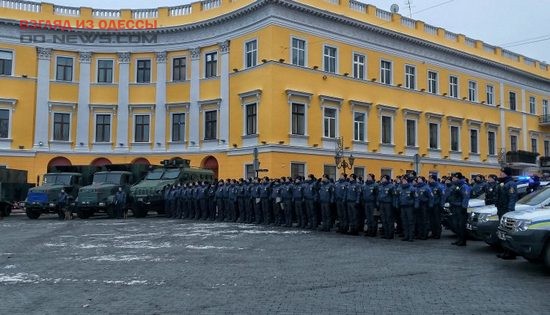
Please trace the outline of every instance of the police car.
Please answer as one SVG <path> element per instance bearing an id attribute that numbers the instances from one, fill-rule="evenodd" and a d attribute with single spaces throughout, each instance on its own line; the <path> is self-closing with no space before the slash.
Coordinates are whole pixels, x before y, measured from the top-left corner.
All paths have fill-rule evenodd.
<path id="1" fill-rule="evenodd" d="M 501 240 L 504 247 L 522 256 L 532 262 L 536 262 L 540 261 L 544 262 L 546 269 L 550 272 L 550 200 L 547 199 L 543 207 L 537 208 L 531 208 L 507 213 L 502 217 L 497 232 L 497 237 Z M 545 191 L 550 189 L 546 187 Z"/>
<path id="2" fill-rule="evenodd" d="M 496 232 L 499 225 L 499 219 L 497 213 L 497 209 L 495 205 L 489 205 L 472 209 L 468 216 L 467 228 L 469 235 L 476 239 L 484 241 L 491 246 L 495 246 L 499 244 L 499 240 L 497 237 Z M 515 206 L 515 211 L 520 211 L 524 210 L 541 208 L 550 203 L 550 187 L 547 186 L 527 195 L 518 200 Z M 520 189 L 518 184 L 518 191 Z"/>

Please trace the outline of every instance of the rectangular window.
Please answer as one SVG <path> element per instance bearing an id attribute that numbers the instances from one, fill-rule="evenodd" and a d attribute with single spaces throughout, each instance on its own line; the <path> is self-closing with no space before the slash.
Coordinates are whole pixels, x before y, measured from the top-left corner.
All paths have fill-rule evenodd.
<path id="1" fill-rule="evenodd" d="M 296 38 L 292 38 L 292 64 L 298 66 L 302 66 L 302 67 L 306 66 L 306 44 L 305 40 L 298 39 Z"/>
<path id="2" fill-rule="evenodd" d="M 68 141 L 71 139 L 69 138 L 70 132 L 70 114 L 68 113 L 54 113 L 54 121 L 53 140 L 56 141 Z"/>
<path id="3" fill-rule="evenodd" d="M 333 179 L 336 180 L 336 166 L 328 165 L 324 165 L 324 174 L 328 175 L 329 179 Z"/>
<path id="4" fill-rule="evenodd" d="M 392 63 L 388 61 L 382 60 L 380 66 L 380 77 L 381 83 L 391 85 L 392 83 Z"/>
<path id="5" fill-rule="evenodd" d="M 97 67 L 98 65 L 97 76 L 97 82 L 100 83 L 112 83 L 113 81 L 113 67 L 114 63 L 113 60 L 98 60 Z"/>
<path id="6" fill-rule="evenodd" d="M 469 81 L 468 87 L 469 86 L 468 100 L 472 102 L 475 102 L 477 99 L 477 82 L 473 81 Z"/>
<path id="7" fill-rule="evenodd" d="M 407 137 L 406 142 L 407 146 L 414 147 L 416 146 L 416 120 L 408 119 L 406 121 L 406 135 Z"/>
<path id="8" fill-rule="evenodd" d="M 59 81 L 72 81 L 73 69 L 73 58 L 67 57 L 60 57 L 58 56 L 56 60 L 57 60 L 56 71 L 56 80 Z"/>
<path id="9" fill-rule="evenodd" d="M 185 57 L 181 57 L 179 58 L 175 58 L 173 59 L 172 70 L 172 81 L 185 81 L 186 79 L 186 59 Z"/>
<path id="10" fill-rule="evenodd" d="M 531 150 L 533 153 L 537 153 L 538 151 L 538 146 L 537 139 L 535 138 L 531 138 Z"/>
<path id="11" fill-rule="evenodd" d="M 97 114 L 96 117 L 96 123 L 95 142 L 102 143 L 110 142 L 111 140 L 110 131 L 111 133 L 111 115 L 105 114 Z"/>
<path id="12" fill-rule="evenodd" d="M 365 178 L 365 168 L 363 167 L 354 167 L 353 172 L 357 177 L 360 177 Z"/>
<path id="13" fill-rule="evenodd" d="M 213 140 L 217 138 L 217 111 L 215 110 L 213 111 L 209 111 L 205 112 L 205 131 L 204 140 Z"/>
<path id="14" fill-rule="evenodd" d="M 544 156 L 548 157 L 549 155 L 550 157 L 550 141 L 546 140 L 544 142 Z"/>
<path id="15" fill-rule="evenodd" d="M 517 146 L 517 140 L 518 140 L 516 135 L 511 135 L 510 138 L 510 150 L 513 151 L 517 151 L 518 147 Z"/>
<path id="16" fill-rule="evenodd" d="M 454 98 L 458 98 L 459 96 L 458 77 L 454 76 L 450 76 L 449 79 L 449 96 Z"/>
<path id="17" fill-rule="evenodd" d="M 437 72 L 429 71 L 428 72 L 428 92 L 433 94 L 437 94 L 438 92 L 438 76 Z"/>
<path id="18" fill-rule="evenodd" d="M 293 103 L 292 106 L 292 134 L 295 135 L 305 135 L 305 105 L 303 104 L 299 104 Z"/>
<path id="19" fill-rule="evenodd" d="M 434 123 L 430 123 L 429 126 L 429 145 L 430 149 L 439 149 L 439 124 Z"/>
<path id="20" fill-rule="evenodd" d="M 388 116 L 383 116 L 381 117 L 382 123 L 382 144 L 392 144 L 392 118 Z"/>
<path id="21" fill-rule="evenodd" d="M 516 93 L 514 92 L 509 92 L 509 105 L 510 110 L 516 111 Z"/>
<path id="22" fill-rule="evenodd" d="M 491 155 L 496 155 L 496 133 L 493 131 L 489 131 L 488 134 L 488 154 Z"/>
<path id="23" fill-rule="evenodd" d="M 473 153 L 478 153 L 478 130 L 476 129 L 471 129 L 470 132 L 470 152 Z"/>
<path id="24" fill-rule="evenodd" d="M 150 119 L 150 115 L 136 115 L 134 119 L 135 123 L 134 134 L 135 142 L 149 142 Z"/>
<path id="25" fill-rule="evenodd" d="M 172 134 L 171 141 L 176 142 L 181 142 L 185 141 L 185 113 L 173 113 L 172 116 Z"/>
<path id="26" fill-rule="evenodd" d="M 460 148 L 459 143 L 459 127 L 455 126 L 451 126 L 450 128 L 451 138 L 451 151 L 453 151 L 458 152 Z"/>
<path id="27" fill-rule="evenodd" d="M 13 57 L 13 53 L 9 51 L 6 51 L 0 50 L 0 75 L 12 75 Z"/>
<path id="28" fill-rule="evenodd" d="M 257 104 L 253 103 L 255 104 L 249 104 L 245 106 L 246 114 L 246 135 L 253 135 L 257 134 Z"/>
<path id="29" fill-rule="evenodd" d="M 336 109 L 330 108 L 324 108 L 324 137 L 331 138 L 335 138 L 336 136 Z"/>
<path id="30" fill-rule="evenodd" d="M 305 164 L 301 163 L 291 163 L 291 177 L 294 178 L 301 177 L 305 177 Z"/>
<path id="31" fill-rule="evenodd" d="M 149 60 L 137 60 L 137 67 L 136 82 L 139 83 L 150 83 L 151 81 L 151 61 Z"/>
<path id="32" fill-rule="evenodd" d="M 365 78 L 365 56 L 361 54 L 358 54 L 354 53 L 353 56 L 353 76 L 354 78 L 364 80 Z"/>
<path id="33" fill-rule="evenodd" d="M 486 101 L 488 105 L 493 105 L 494 103 L 494 87 L 491 85 L 487 85 L 486 88 Z"/>
<path id="34" fill-rule="evenodd" d="M 543 100 L 542 103 L 542 107 L 543 115 L 545 116 L 549 115 L 549 107 L 548 109 L 549 105 L 548 100 Z"/>
<path id="35" fill-rule="evenodd" d="M 530 114 L 536 114 L 536 98 L 532 96 L 529 99 L 529 110 Z"/>
<path id="36" fill-rule="evenodd" d="M 324 71 L 332 73 L 336 73 L 337 57 L 337 50 L 335 47 L 325 46 L 324 49 L 323 57 L 324 63 Z"/>
<path id="37" fill-rule="evenodd" d="M 257 40 L 253 40 L 251 41 L 246 42 L 245 47 L 245 67 L 248 68 L 253 67 L 257 65 L 257 52 L 258 54 L 257 47 Z"/>
<path id="38" fill-rule="evenodd" d="M 381 176 L 386 176 L 386 175 L 390 177 L 391 179 L 392 177 L 392 169 L 382 168 L 381 171 Z"/>
<path id="39" fill-rule="evenodd" d="M 405 87 L 412 90 L 416 89 L 416 67 L 410 65 L 406 65 L 405 68 Z"/>
<path id="40" fill-rule="evenodd" d="M 252 164 L 246 164 L 245 167 L 245 173 L 246 178 L 255 178 L 256 176 L 255 170 L 254 169 L 254 165 Z"/>
<path id="41" fill-rule="evenodd" d="M 205 78 L 208 78 L 217 76 L 217 52 L 213 52 L 205 55 Z"/>
<path id="42" fill-rule="evenodd" d="M 9 110 L 5 109 L 0 109 L 0 139 L 5 139 L 9 138 L 9 119 L 10 114 Z"/>
<path id="43" fill-rule="evenodd" d="M 361 142 L 365 141 L 365 126 L 366 114 L 361 112 L 354 112 L 354 141 L 361 141 Z"/>

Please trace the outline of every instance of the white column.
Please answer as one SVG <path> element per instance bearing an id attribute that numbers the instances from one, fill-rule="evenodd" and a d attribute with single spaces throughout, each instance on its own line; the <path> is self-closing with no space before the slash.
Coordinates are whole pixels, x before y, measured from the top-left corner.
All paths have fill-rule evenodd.
<path id="1" fill-rule="evenodd" d="M 34 134 L 34 144 L 33 146 L 35 150 L 48 150 L 48 134 L 49 108 L 48 108 L 50 84 L 50 70 L 51 48 L 47 48 L 37 47 L 38 66 L 36 100 Z"/>
<path id="2" fill-rule="evenodd" d="M 165 51 L 161 52 L 157 52 L 156 55 L 157 72 L 156 85 L 156 96 L 155 119 L 155 138 L 154 149 L 162 151 L 166 149 L 166 136 L 165 132 L 166 128 L 166 109 L 165 105 L 166 101 L 166 55 L 167 55 Z"/>
<path id="3" fill-rule="evenodd" d="M 191 50 L 191 67 L 190 90 L 189 124 L 189 149 L 197 149 L 200 143 L 199 138 L 200 133 L 199 132 L 200 128 L 199 121 L 199 109 L 200 87 L 200 48 L 196 48 Z"/>
<path id="4" fill-rule="evenodd" d="M 230 44 L 229 40 L 219 44 L 220 54 L 221 54 L 220 59 L 221 64 L 220 65 L 220 96 L 221 100 L 220 105 L 220 123 L 219 127 L 220 133 L 219 137 L 220 141 L 219 144 L 226 147 L 228 146 L 229 138 L 229 127 L 230 122 L 229 115 L 229 48 Z"/>
<path id="5" fill-rule="evenodd" d="M 119 71 L 118 94 L 117 126 L 117 140 L 115 144 L 116 151 L 117 150 L 127 151 L 129 146 L 128 141 L 128 106 L 129 98 L 128 94 L 129 90 L 129 72 L 130 52 L 122 52 L 118 54 Z"/>
<path id="6" fill-rule="evenodd" d="M 501 144 L 501 148 L 506 151 L 506 133 L 507 125 L 505 119 L 505 112 L 504 108 L 505 104 L 504 91 L 504 83 L 500 81 L 499 95 L 500 93 L 500 126 Z"/>
<path id="7" fill-rule="evenodd" d="M 527 128 L 527 118 L 526 111 L 527 113 L 526 102 L 526 96 L 525 89 L 521 89 L 521 97 L 522 107 L 521 105 L 522 111 L 522 125 L 523 145 L 523 150 L 527 151 L 531 151 L 529 148 L 530 142 L 528 139 L 528 132 L 529 132 Z"/>
<path id="8" fill-rule="evenodd" d="M 79 90 L 77 114 L 76 142 L 75 147 L 76 150 L 82 150 L 89 151 L 89 117 L 90 79 L 90 67 L 92 52 L 80 52 L 79 59 L 80 64 L 79 85 Z"/>

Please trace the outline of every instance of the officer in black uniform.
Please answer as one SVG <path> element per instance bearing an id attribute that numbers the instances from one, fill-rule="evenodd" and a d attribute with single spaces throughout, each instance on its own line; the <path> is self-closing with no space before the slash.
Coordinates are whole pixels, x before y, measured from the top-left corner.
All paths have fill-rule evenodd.
<path id="1" fill-rule="evenodd" d="M 493 205 L 496 203 L 497 199 L 497 192 L 498 178 L 496 175 L 492 174 L 488 176 L 487 183 L 485 187 L 485 205 Z"/>
<path id="2" fill-rule="evenodd" d="M 126 207 L 126 203 L 127 197 L 126 199 L 126 194 L 123 190 L 122 187 L 119 187 L 118 190 L 115 195 L 115 201 L 116 217 L 119 219 L 123 218 L 123 215 Z"/>
<path id="3" fill-rule="evenodd" d="M 511 176 L 512 174 L 512 169 L 509 167 L 502 167 L 500 175 L 500 182 L 497 189 L 497 202 L 496 200 L 497 213 L 500 219 L 502 219 L 502 216 L 508 212 L 515 210 L 515 205 L 517 201 L 518 196 L 517 189 L 517 185 Z M 497 257 L 508 260 L 516 258 L 516 254 L 508 249 L 504 249 L 503 253 L 497 255 Z"/>
<path id="4" fill-rule="evenodd" d="M 357 178 L 355 174 L 350 174 L 350 181 L 346 193 L 347 216 L 349 224 L 349 229 L 348 233 L 351 235 L 358 235 L 358 221 L 359 217 L 358 212 L 361 199 L 361 185 L 357 182 Z"/>
<path id="5" fill-rule="evenodd" d="M 378 185 L 375 181 L 375 174 L 368 174 L 365 182 L 362 189 L 362 198 L 364 205 L 364 210 L 365 216 L 367 223 L 367 231 L 365 232 L 365 236 L 372 237 L 376 237 L 378 228 L 378 222 L 375 217 L 375 213 L 376 203 L 378 192 Z"/>
<path id="6" fill-rule="evenodd" d="M 377 206 L 380 212 L 381 216 L 384 234 L 383 238 L 388 239 L 394 239 L 394 221 L 393 209 L 395 201 L 395 195 L 396 193 L 395 186 L 390 182 L 391 178 L 387 175 L 381 176 L 381 179 L 378 188 L 377 202 Z"/>
<path id="7" fill-rule="evenodd" d="M 324 174 L 322 178 L 322 182 L 319 189 L 319 200 L 321 207 L 322 226 L 320 230 L 326 232 L 330 232 L 332 225 L 332 220 L 331 205 L 334 200 L 334 184 L 331 183 L 327 174 Z"/>
<path id="8" fill-rule="evenodd" d="M 416 192 L 415 217 L 415 228 L 417 235 L 418 239 L 423 240 L 427 240 L 428 236 L 429 226 L 429 217 L 428 215 L 429 211 L 433 206 L 433 202 L 434 200 L 432 191 L 430 187 L 426 182 L 426 179 L 422 176 L 417 177 Z"/>
<path id="9" fill-rule="evenodd" d="M 297 221 L 297 227 L 301 228 L 305 228 L 307 219 L 306 218 L 304 206 L 304 185 L 302 181 L 301 177 L 297 177 L 294 182 L 292 190 L 293 190 L 293 200 L 295 213 Z"/>
<path id="10" fill-rule="evenodd" d="M 430 175 L 429 180 L 429 185 L 432 191 L 433 197 L 433 206 L 429 210 L 429 218 L 431 234 L 430 237 L 434 239 L 440 239 L 442 230 L 441 225 L 441 214 L 443 207 L 444 203 L 446 202 L 445 197 L 445 186 L 438 181 L 437 175 Z"/>
<path id="11" fill-rule="evenodd" d="M 282 204 L 284 216 L 285 221 L 284 222 L 285 227 L 292 227 L 292 215 L 294 211 L 293 202 L 293 186 L 290 178 L 286 177 L 283 185 L 281 189 Z"/>
<path id="12" fill-rule="evenodd" d="M 272 223 L 271 206 L 270 202 L 271 192 L 271 184 L 268 177 L 264 177 L 263 181 L 260 187 L 260 192 L 259 196 L 261 200 L 261 205 L 263 221 L 261 222 L 265 225 L 268 225 Z"/>
<path id="13" fill-rule="evenodd" d="M 402 240 L 405 241 L 413 242 L 414 237 L 415 223 L 414 214 L 414 210 L 416 199 L 416 190 L 412 183 L 413 183 L 414 179 L 413 175 L 407 175 L 402 178 L 401 184 L 398 190 L 397 206 L 400 210 L 402 219 L 403 231 L 404 236 Z"/>
<path id="14" fill-rule="evenodd" d="M 346 202 L 346 196 L 349 183 L 347 180 L 347 174 L 341 174 L 339 180 L 335 184 L 335 198 L 337 214 L 338 222 L 337 233 L 343 233 L 347 232 L 348 228 L 348 222 Z"/>
<path id="15" fill-rule="evenodd" d="M 448 200 L 451 210 L 452 216 L 457 232 L 458 240 L 452 243 L 453 245 L 462 246 L 466 246 L 466 236 L 467 208 L 470 197 L 470 193 L 468 189 L 461 172 L 452 174 L 452 185 L 448 194 Z"/>

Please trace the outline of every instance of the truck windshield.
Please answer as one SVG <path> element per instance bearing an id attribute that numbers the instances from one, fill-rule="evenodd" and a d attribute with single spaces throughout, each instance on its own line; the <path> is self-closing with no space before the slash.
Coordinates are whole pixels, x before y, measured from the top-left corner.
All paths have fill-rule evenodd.
<path id="1" fill-rule="evenodd" d="M 162 177 L 162 179 L 175 179 L 179 177 L 180 171 L 179 169 L 169 169 L 165 171 Z"/>
<path id="2" fill-rule="evenodd" d="M 546 200 L 550 198 L 550 188 L 546 188 L 534 192 L 525 196 L 518 201 L 517 203 L 519 204 L 523 204 L 531 206 L 536 206 L 542 203 Z"/>
<path id="3" fill-rule="evenodd" d="M 54 185 L 52 184 L 66 185 L 70 185 L 72 175 L 62 174 L 46 174 L 45 176 L 44 174 L 43 184 L 47 184 Z"/>
<path id="4" fill-rule="evenodd" d="M 93 184 L 102 183 L 121 184 L 121 175 L 123 174 L 113 173 L 98 173 L 94 175 L 93 180 Z"/>
<path id="5" fill-rule="evenodd" d="M 148 173 L 145 179 L 150 180 L 157 180 L 161 179 L 162 176 L 164 172 L 163 170 L 155 170 Z"/>

